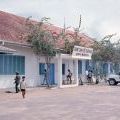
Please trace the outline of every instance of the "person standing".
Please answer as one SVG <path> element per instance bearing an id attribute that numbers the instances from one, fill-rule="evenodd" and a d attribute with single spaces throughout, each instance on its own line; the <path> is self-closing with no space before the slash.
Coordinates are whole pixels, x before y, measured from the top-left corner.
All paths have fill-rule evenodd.
<path id="1" fill-rule="evenodd" d="M 47 72 L 45 68 L 44 70 L 44 74 L 43 85 L 45 85 L 45 81 L 47 85 Z"/>
<path id="2" fill-rule="evenodd" d="M 88 81 L 88 70 L 86 70 L 85 73 L 86 77 L 85 75 L 86 78 L 87 83 Z"/>
<path id="3" fill-rule="evenodd" d="M 48 70 L 44 69 L 44 76 L 43 85 L 45 85 L 45 81 L 48 88 L 49 86 L 48 77 L 47 79 L 48 76 L 47 71 Z"/>
<path id="4" fill-rule="evenodd" d="M 18 72 L 16 72 L 16 75 L 14 80 L 15 80 L 14 84 L 15 82 L 15 90 L 17 94 L 19 91 L 20 91 L 18 85 L 19 87 L 20 81 L 20 76 Z"/>
<path id="5" fill-rule="evenodd" d="M 26 92 L 26 87 L 25 76 L 24 77 L 23 75 L 22 80 L 20 83 L 20 88 L 22 93 L 22 97 L 25 98 Z"/>

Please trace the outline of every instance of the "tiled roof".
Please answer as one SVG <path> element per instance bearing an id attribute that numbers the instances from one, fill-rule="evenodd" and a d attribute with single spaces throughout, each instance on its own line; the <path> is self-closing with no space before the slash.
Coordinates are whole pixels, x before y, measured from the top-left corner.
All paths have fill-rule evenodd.
<path id="1" fill-rule="evenodd" d="M 25 22 L 26 18 L 18 16 L 8 13 L 1 11 L 0 12 L 0 40 L 3 40 L 12 42 L 21 43 L 25 44 L 26 42 L 21 36 L 22 33 L 26 33 L 25 26 Z M 93 43 L 93 40 L 89 37 L 86 35 L 82 33 L 79 35 L 81 39 L 80 38 L 81 44 L 82 44 L 88 47 L 89 46 Z M 62 31 L 62 28 L 57 27 L 52 25 L 46 27 L 53 32 L 53 33 L 58 34 Z M 64 41 L 61 39 L 57 41 L 58 48 L 60 48 L 64 45 Z M 69 33 L 73 35 L 73 32 L 71 31 L 66 31 Z"/>
<path id="2" fill-rule="evenodd" d="M 20 39 L 20 36 L 22 32 L 23 34 L 25 30 L 24 29 L 24 24 L 25 18 L 20 17 L 4 12 L 0 11 L 0 38 L 1 40 L 5 40 L 15 42 L 23 43 L 24 41 Z"/>

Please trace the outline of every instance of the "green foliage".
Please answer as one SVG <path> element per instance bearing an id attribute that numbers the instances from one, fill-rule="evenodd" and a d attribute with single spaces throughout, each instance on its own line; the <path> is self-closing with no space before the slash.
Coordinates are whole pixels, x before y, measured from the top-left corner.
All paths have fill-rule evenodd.
<path id="1" fill-rule="evenodd" d="M 69 42 L 69 40 L 67 39 L 65 39 L 65 45 L 63 49 L 64 49 L 65 53 L 69 54 L 73 54 L 72 53 L 74 46 L 73 42 Z"/>
<path id="2" fill-rule="evenodd" d="M 49 56 L 49 57 L 55 56 L 56 52 L 55 48 L 55 49 L 53 44 L 49 43 L 50 42 L 42 41 L 43 39 L 40 38 L 40 39 L 34 39 L 31 42 L 34 53 L 35 52 L 36 54 L 41 56 L 41 55 L 44 55 L 44 56 Z M 40 39 L 41 39 L 41 40 Z"/>
<path id="3" fill-rule="evenodd" d="M 116 44 L 118 46 L 118 42 L 117 44 L 115 43 L 113 43 L 109 40 L 111 40 L 111 35 L 110 35 L 106 37 L 100 41 L 95 41 L 93 45 L 94 53 L 93 51 L 92 59 L 95 61 L 100 61 L 111 62 L 116 63 L 117 61 L 117 64 L 120 60 L 120 47 L 117 47 L 116 48 Z"/>
<path id="4" fill-rule="evenodd" d="M 72 34 L 70 34 L 64 33 L 62 39 L 64 40 L 64 44 L 63 49 L 66 54 L 72 54 L 74 46 L 76 45 L 79 46 L 79 45 L 82 46 L 81 43 L 80 39 L 82 39 L 78 36 L 76 36 L 76 33 Z"/>
<path id="5" fill-rule="evenodd" d="M 38 23 L 31 21 L 30 22 L 28 18 L 26 21 L 26 23 L 28 34 L 26 38 L 28 43 L 30 44 L 35 54 L 40 58 L 40 56 L 44 56 L 45 58 L 46 63 L 47 67 L 47 81 L 49 81 L 50 63 L 52 57 L 56 55 L 55 42 L 54 36 L 53 36 L 52 32 L 51 32 L 43 27 L 46 25 L 50 25 L 48 21 L 50 19 L 45 17 L 44 18 L 43 17 L 39 23 Z M 49 88 L 49 83 L 48 86 Z"/>
<path id="6" fill-rule="evenodd" d="M 62 34 L 59 36 L 62 36 L 62 38 L 64 41 L 64 45 L 62 49 L 63 49 L 66 54 L 72 54 L 74 46 L 77 45 L 78 45 L 78 46 L 82 44 L 80 43 L 81 37 L 79 35 L 80 30 L 81 26 L 81 15 L 80 15 L 78 27 L 76 28 L 74 28 L 74 32 L 70 33 L 72 32 L 68 33 L 70 32 L 66 30 L 70 28 L 71 27 L 66 27 L 65 23 L 64 22 L 64 27 L 62 31 Z"/>
<path id="7" fill-rule="evenodd" d="M 111 61 L 113 56 L 114 50 L 113 52 L 113 47 L 109 47 L 109 46 L 104 44 L 102 40 L 102 43 L 101 41 L 99 42 L 95 42 L 93 46 L 94 52 L 92 56 L 93 60 L 98 61 Z"/>
<path id="8" fill-rule="evenodd" d="M 26 25 L 28 25 L 29 33 L 27 37 L 27 42 L 32 46 L 33 50 L 35 53 L 36 54 L 39 56 L 44 55 L 42 56 L 52 57 L 56 55 L 55 45 L 54 47 L 55 40 L 52 34 L 49 30 L 45 30 L 44 27 L 44 20 L 45 22 L 49 19 L 47 18 L 42 18 L 40 22 L 36 24 L 34 23 L 30 23 Z"/>

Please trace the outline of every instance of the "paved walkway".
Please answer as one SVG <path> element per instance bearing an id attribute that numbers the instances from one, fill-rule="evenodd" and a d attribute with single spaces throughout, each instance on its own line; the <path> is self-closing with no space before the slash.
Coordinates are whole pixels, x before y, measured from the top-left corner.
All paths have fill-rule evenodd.
<path id="1" fill-rule="evenodd" d="M 48 89 L 42 88 L 28 89 L 27 95 L 25 99 L 22 99 L 22 97 L 20 93 L 16 94 L 17 93 L 5 93 L 5 91 L 4 90 L 0 90 L 0 120 L 120 120 L 120 86 L 114 86 L 114 87 L 102 85 L 85 85 L 78 87 L 74 88 L 58 89 Z M 9 90 L 12 91 L 14 90 Z"/>

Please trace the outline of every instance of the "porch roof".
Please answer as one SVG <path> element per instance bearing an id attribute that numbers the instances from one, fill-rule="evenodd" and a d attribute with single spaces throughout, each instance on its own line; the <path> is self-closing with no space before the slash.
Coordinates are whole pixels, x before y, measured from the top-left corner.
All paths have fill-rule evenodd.
<path id="1" fill-rule="evenodd" d="M 15 52 L 16 50 L 3 46 L 0 45 L 0 52 L 11 53 Z"/>
<path id="2" fill-rule="evenodd" d="M 62 53 L 58 54 L 57 55 L 58 58 L 59 54 L 61 58 L 64 59 L 70 59 L 68 60 L 73 59 L 77 59 L 80 60 L 78 59 L 83 60 L 81 59 L 86 60 L 91 60 L 91 57 L 83 57 L 85 56 L 81 57 L 75 57 L 71 55 L 73 54 L 60 54 Z"/>

